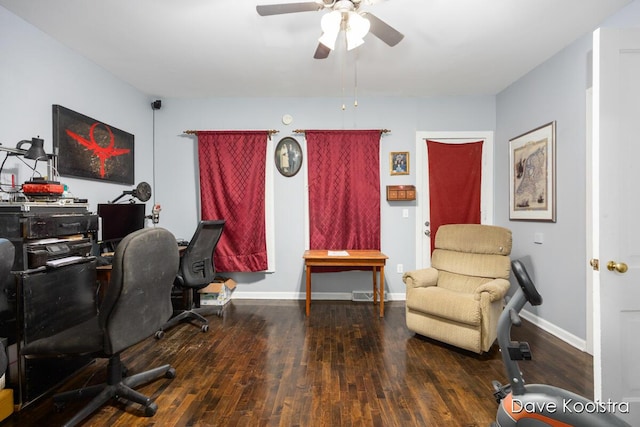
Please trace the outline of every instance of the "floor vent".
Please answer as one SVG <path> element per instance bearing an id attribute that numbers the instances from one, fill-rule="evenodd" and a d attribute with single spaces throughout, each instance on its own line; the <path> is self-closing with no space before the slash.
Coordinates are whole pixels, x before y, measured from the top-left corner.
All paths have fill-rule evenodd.
<path id="1" fill-rule="evenodd" d="M 372 302 L 373 300 L 373 292 L 363 291 L 353 291 L 352 294 L 352 301 L 357 302 Z M 388 300 L 386 294 L 385 297 L 385 301 L 387 301 Z"/>

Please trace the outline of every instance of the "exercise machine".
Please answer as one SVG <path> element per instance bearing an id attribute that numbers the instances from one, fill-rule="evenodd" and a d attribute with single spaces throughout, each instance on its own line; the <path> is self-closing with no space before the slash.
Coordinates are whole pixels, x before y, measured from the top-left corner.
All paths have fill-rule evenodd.
<path id="1" fill-rule="evenodd" d="M 504 386 L 497 381 L 493 381 L 494 395 L 499 404 L 496 420 L 491 427 L 502 427 L 569 426 L 582 427 L 631 426 L 614 414 L 628 411 L 628 403 L 594 402 L 574 393 L 554 386 L 541 384 L 525 384 L 517 360 L 531 360 L 531 351 L 528 342 L 511 341 L 510 332 L 513 325 L 517 326 L 521 324 L 519 313 L 527 302 L 534 306 L 541 305 L 542 299 L 526 270 L 521 260 L 513 260 L 512 270 L 518 282 L 519 287 L 509 301 L 498 320 L 497 336 L 503 359 L 510 383 Z"/>

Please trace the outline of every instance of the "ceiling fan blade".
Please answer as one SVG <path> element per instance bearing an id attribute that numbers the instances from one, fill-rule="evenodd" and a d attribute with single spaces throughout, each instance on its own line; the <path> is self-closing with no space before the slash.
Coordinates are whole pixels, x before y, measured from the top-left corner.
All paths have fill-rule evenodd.
<path id="1" fill-rule="evenodd" d="M 318 45 L 314 55 L 314 59 L 326 59 L 331 51 L 331 49 L 321 43 L 318 43 Z"/>
<path id="2" fill-rule="evenodd" d="M 257 11 L 260 16 L 265 16 L 310 11 L 318 11 L 324 8 L 324 6 L 315 2 L 301 2 L 299 3 L 273 4 L 269 5 L 257 5 L 256 8 Z"/>
<path id="3" fill-rule="evenodd" d="M 365 12 L 361 15 L 370 21 L 370 32 L 390 46 L 394 46 L 400 42 L 404 37 L 404 35 L 389 25 L 372 14 L 367 12 Z"/>

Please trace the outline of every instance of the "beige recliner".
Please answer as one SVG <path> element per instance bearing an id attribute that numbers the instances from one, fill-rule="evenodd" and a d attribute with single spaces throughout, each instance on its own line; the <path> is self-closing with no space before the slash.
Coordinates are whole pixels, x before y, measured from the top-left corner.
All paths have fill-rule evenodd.
<path id="1" fill-rule="evenodd" d="M 435 247 L 431 259 L 431 268 L 406 272 L 403 277 L 406 287 L 406 319 L 408 330 L 477 353 L 488 352 L 496 339 L 497 320 L 503 308 L 504 298 L 510 286 L 510 255 L 512 244 L 511 231 L 503 227 L 473 224 L 453 224 L 440 226 L 436 234 Z"/>

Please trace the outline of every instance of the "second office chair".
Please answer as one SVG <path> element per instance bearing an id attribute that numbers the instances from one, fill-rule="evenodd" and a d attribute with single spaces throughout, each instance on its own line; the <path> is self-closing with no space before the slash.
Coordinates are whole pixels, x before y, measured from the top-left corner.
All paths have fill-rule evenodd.
<path id="1" fill-rule="evenodd" d="M 156 338 L 161 338 L 166 330 L 184 321 L 198 321 L 201 329 L 205 333 L 208 329 L 208 321 L 204 316 L 215 314 L 219 308 L 217 306 L 199 307 L 199 298 L 198 291 L 213 282 L 215 277 L 215 269 L 213 255 L 224 228 L 225 220 L 201 220 L 194 234 L 182 256 L 180 262 L 179 272 L 173 285 L 186 291 L 186 309 L 178 312 L 156 333 Z"/>

